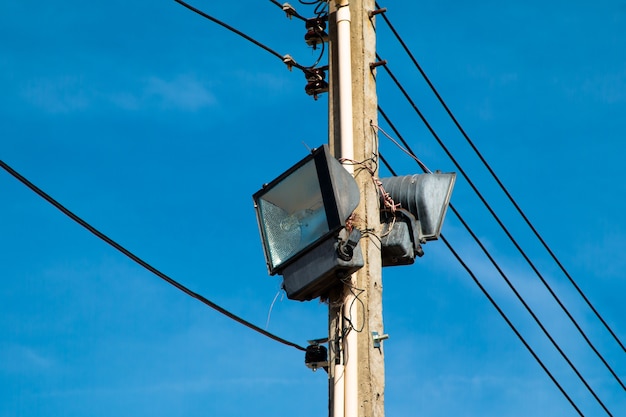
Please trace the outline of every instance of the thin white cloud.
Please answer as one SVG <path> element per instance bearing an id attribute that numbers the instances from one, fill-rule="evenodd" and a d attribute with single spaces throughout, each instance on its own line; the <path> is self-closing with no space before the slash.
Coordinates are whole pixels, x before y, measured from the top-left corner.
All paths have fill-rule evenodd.
<path id="1" fill-rule="evenodd" d="M 97 106 L 107 105 L 127 111 L 136 111 L 143 108 L 154 107 L 165 109 L 177 109 L 185 111 L 196 111 L 216 104 L 216 98 L 207 85 L 193 75 L 185 74 L 168 79 L 153 77 L 149 77 L 139 81 L 131 81 L 130 86 L 123 89 L 118 85 L 103 86 L 90 83 L 81 75 L 69 75 L 32 79 L 22 89 L 21 95 L 25 101 L 48 113 L 55 114 L 64 114 L 92 109 Z"/>
<path id="2" fill-rule="evenodd" d="M 626 70 L 621 73 L 603 74 L 597 76 L 591 79 L 587 79 L 582 85 L 581 88 L 583 92 L 589 94 L 600 101 L 609 104 L 614 104 L 624 102 L 626 102 Z"/>
<path id="3" fill-rule="evenodd" d="M 504 252 L 487 237 L 478 236 L 484 244 L 513 286 L 549 332 L 560 342 L 574 337 L 580 344 L 584 344 L 575 328 L 539 277 L 517 251 Z M 541 332 L 514 293 L 490 261 L 472 240 L 455 239 L 451 242 L 455 249 L 464 259 L 483 286 L 516 325 L 533 330 L 539 337 L 543 337 Z M 582 301 L 573 287 L 551 261 L 546 256 L 531 256 L 531 260 L 549 286 L 582 328 L 589 329 L 592 325 L 588 307 Z M 606 258 L 616 254 L 624 237 L 614 236 L 605 238 L 604 244 L 596 245 L 594 249 L 588 249 L 590 259 L 597 259 L 603 251 Z M 607 274 L 611 272 L 617 273 L 619 265 L 626 262 L 618 262 L 607 262 Z M 476 286 L 468 279 L 462 281 L 471 289 Z M 466 271 L 458 270 L 462 277 L 466 277 Z M 457 230 L 453 229 L 450 234 L 456 234 Z M 607 248 L 614 248 L 610 254 Z"/>
<path id="4" fill-rule="evenodd" d="M 51 357 L 33 347 L 17 344 L 10 344 L 6 345 L 0 345 L 0 357 L 9 358 L 12 360 L 0 361 L 0 371 L 11 373 L 40 373 L 51 369 L 56 366 L 56 361 Z"/>
<path id="5" fill-rule="evenodd" d="M 235 72 L 234 76 L 242 83 L 258 89 L 284 92 L 293 87 L 293 77 L 285 77 L 284 73 L 280 72 L 262 72 L 254 71 L 240 70 Z M 306 81 L 301 81 L 303 88 Z"/>
<path id="6" fill-rule="evenodd" d="M 117 93 L 113 93 L 109 95 L 109 99 L 115 106 L 123 110 L 132 111 L 138 110 L 141 106 L 141 99 L 137 96 L 129 92 L 121 92 Z"/>
<path id="7" fill-rule="evenodd" d="M 88 107 L 90 101 L 84 85 L 84 80 L 79 76 L 63 76 L 52 78 L 38 78 L 30 81 L 21 92 L 25 100 L 50 113 L 65 113 L 83 110 Z"/>
<path id="8" fill-rule="evenodd" d="M 191 75 L 181 75 L 171 80 L 166 80 L 161 78 L 155 77 L 148 78 L 146 82 L 145 93 L 148 98 L 157 99 L 160 105 L 166 108 L 176 108 L 184 110 L 196 111 L 202 108 L 216 104 L 216 98 L 209 90 L 205 84 Z"/>
<path id="9" fill-rule="evenodd" d="M 599 73 L 596 73 L 587 77 L 580 76 L 571 78 L 559 76 L 560 77 L 553 77 L 553 82 L 559 86 L 570 99 L 576 98 L 596 101 L 601 103 L 613 105 L 626 102 L 626 67 L 619 71 Z"/>
<path id="10" fill-rule="evenodd" d="M 175 381 L 171 381 L 167 378 L 163 378 L 163 381 L 156 381 L 152 383 L 131 385 L 125 384 L 106 386 L 71 388 L 44 392 L 36 396 L 43 397 L 79 397 L 108 396 L 118 398 L 122 395 L 155 394 L 167 395 L 174 393 L 213 393 L 217 389 L 224 389 L 228 386 L 238 388 L 246 387 L 255 388 L 260 386 L 273 387 L 290 386 L 307 383 L 302 379 L 277 378 L 267 377 L 233 378 L 224 378 L 221 373 L 212 378 L 193 378 Z"/>

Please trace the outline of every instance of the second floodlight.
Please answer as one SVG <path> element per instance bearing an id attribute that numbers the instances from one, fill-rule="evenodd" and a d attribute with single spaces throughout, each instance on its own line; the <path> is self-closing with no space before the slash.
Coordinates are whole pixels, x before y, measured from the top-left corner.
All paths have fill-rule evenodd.
<path id="1" fill-rule="evenodd" d="M 422 244 L 439 238 L 441 230 L 456 178 L 456 173 L 437 173 L 408 175 L 381 179 L 382 187 L 397 206 L 394 210 L 386 209 L 381 210 L 381 221 L 383 228 L 381 243 L 382 260 L 383 266 L 406 265 L 413 263 L 416 256 L 423 256 Z"/>

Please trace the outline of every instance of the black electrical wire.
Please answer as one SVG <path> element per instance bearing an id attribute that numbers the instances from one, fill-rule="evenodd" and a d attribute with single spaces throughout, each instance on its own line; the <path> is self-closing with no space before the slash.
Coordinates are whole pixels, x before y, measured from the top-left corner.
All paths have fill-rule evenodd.
<path id="1" fill-rule="evenodd" d="M 308 68 L 312 69 L 316 67 L 321 61 L 324 56 L 326 49 L 324 38 L 321 33 L 320 33 L 316 31 L 315 36 L 320 40 L 321 48 L 320 53 L 316 61 L 309 67 Z M 313 47 L 313 50 L 315 50 L 317 46 L 317 45 Z M 307 73 L 307 70 L 304 70 L 305 74 Z"/>
<path id="2" fill-rule="evenodd" d="M 574 372 L 592 395 L 610 417 L 612 415 L 608 409 L 576 367 L 554 339 L 515 287 L 487 249 L 457 210 L 454 205 L 450 202 L 449 207 L 484 253 L 511 290 L 545 335 Z M 396 129 L 384 113 L 381 113 L 394 132 L 400 137 Z M 424 167 L 420 165 L 425 172 L 431 172 Z M 414 154 L 410 147 L 406 149 L 413 154 Z"/>
<path id="3" fill-rule="evenodd" d="M 391 71 L 388 65 L 383 65 L 384 69 L 394 82 L 432 135 L 465 179 L 503 231 L 548 291 L 576 328 L 588 345 L 602 362 L 625 391 L 626 386 L 591 341 L 574 317 L 563 303 L 526 253 L 508 229 L 482 194 L 438 135 L 402 85 Z M 378 60 L 381 61 L 380 56 L 377 55 Z"/>
<path id="4" fill-rule="evenodd" d="M 446 245 L 453 255 L 461 265 L 468 273 L 484 294 L 511 328 L 520 340 L 547 374 L 553 382 L 580 416 L 584 417 L 581 411 L 550 372 L 545 365 L 523 337 L 491 296 L 479 281 L 476 276 L 453 248 L 442 233 L 440 236 L 442 240 Z"/>
<path id="5" fill-rule="evenodd" d="M 206 13 L 200 10 L 181 0 L 173 0 L 176 2 L 190 10 L 207 19 L 213 22 L 218 24 L 227 29 L 249 41 L 265 50 L 278 58 L 284 62 L 286 56 L 280 54 L 274 50 L 242 32 L 237 29 Z M 303 71 L 307 68 L 299 64 L 294 61 L 290 61 L 287 65 L 295 67 Z"/>
<path id="6" fill-rule="evenodd" d="M 451 202 L 449 207 L 484 253 L 514 294 L 534 320 L 541 330 L 574 372 L 592 395 L 610 417 L 612 415 L 608 409 L 576 367 L 554 339 L 518 291 L 478 237 L 460 214 Z M 407 147 L 407 151 L 414 156 L 414 152 L 402 137 L 394 125 L 389 119 L 379 106 L 379 111 L 383 117 L 401 141 Z M 418 164 L 424 172 L 430 172 L 426 167 L 419 163 Z"/>
<path id="7" fill-rule="evenodd" d="M 581 411 L 574 402 L 547 367 L 528 343 L 508 317 L 482 284 L 474 273 L 460 256 L 454 249 L 447 239 L 441 233 L 440 237 L 450 251 L 460 264 L 470 276 L 482 292 L 516 335 L 537 362 L 567 400 L 580 416 L 584 417 Z M 396 173 L 382 154 L 378 154 L 381 160 L 393 176 L 397 176 Z"/>
<path id="8" fill-rule="evenodd" d="M 458 218 L 486 255 L 505 281 L 540 327 L 554 346 L 568 363 L 583 382 L 595 397 L 595 394 L 582 378 L 576 369 L 547 332 L 530 309 L 518 293 L 509 280 L 491 256 L 480 240 L 467 224 L 452 204 L 450 204 L 450 208 Z M 415 155 L 412 149 L 380 106 L 379 105 L 378 111 L 405 147 L 410 154 Z M 601 355 L 600 358 L 609 371 L 620 385 L 623 387 L 622 381 L 616 374 L 611 367 Z M 425 166 L 418 162 L 418 164 L 424 172 L 428 172 L 428 170 Z"/>
<path id="9" fill-rule="evenodd" d="M 576 367 L 553 338 L 530 307 L 519 293 L 515 287 L 477 236 L 457 210 L 454 205 L 450 202 L 449 207 L 482 250 L 515 295 L 543 332 L 562 357 L 568 364 L 588 390 L 609 416 L 613 416 L 608 409 Z"/>
<path id="10" fill-rule="evenodd" d="M 325 0 L 299 0 L 299 3 L 305 5 L 315 5 L 321 3 Z"/>
<path id="11" fill-rule="evenodd" d="M 324 55 L 325 51 L 325 43 L 324 38 L 320 33 L 316 32 L 316 35 L 319 37 L 321 46 L 321 51 L 318 58 L 315 62 L 307 68 L 313 68 L 317 66 L 321 61 Z M 301 4 L 311 5 L 315 4 L 320 3 L 316 8 L 315 12 L 318 18 L 322 18 L 325 13 L 325 8 L 320 11 L 316 10 L 320 7 L 321 2 L 317 1 L 314 1 L 310 3 L 305 2 Z M 292 7 L 287 13 L 290 16 L 294 16 L 301 20 L 305 21 L 310 20 L 298 14 Z M 269 0 L 274 4 L 284 10 L 282 5 L 276 0 Z M 315 49 L 315 46 L 312 48 Z"/>
<path id="12" fill-rule="evenodd" d="M 277 6 L 282 10 L 287 12 L 288 15 L 291 16 L 295 17 L 303 21 L 306 21 L 307 19 L 296 12 L 296 10 L 292 8 L 290 11 L 286 11 L 284 8 L 283 10 L 283 5 L 276 0 L 270 0 L 270 2 L 271 2 Z"/>
<path id="13" fill-rule="evenodd" d="M 194 292 L 157 269 L 128 250 L 118 243 L 113 240 L 65 207 L 8 165 L 4 161 L 0 160 L 0 167 L 45 200 L 88 231 L 129 258 L 133 261 L 152 273 L 186 294 L 196 299 L 227 317 L 273 340 L 306 352 L 305 348 L 294 343 L 286 340 L 267 331 L 239 317 L 209 300 L 203 296 Z"/>
<path id="14" fill-rule="evenodd" d="M 317 16 L 319 18 L 323 16 L 327 16 L 328 14 L 328 1 L 324 0 L 320 0 L 322 1 L 318 1 L 318 3 L 316 7 L 315 8 L 314 12 Z"/>
<path id="15" fill-rule="evenodd" d="M 328 0 L 310 0 L 312 1 L 299 0 L 300 4 L 309 6 L 316 5 L 314 12 L 318 18 L 326 14 L 327 14 Z M 289 15 L 294 16 L 304 21 L 309 20 L 302 16 L 295 13 L 295 9 L 292 8 L 288 13 Z M 278 6 L 282 8 L 284 7 L 278 1 L 274 0 L 269 0 Z"/>
<path id="16" fill-rule="evenodd" d="M 433 84 L 404 41 L 389 20 L 385 14 L 381 14 L 384 20 L 411 60 L 439 101 L 453 122 L 502 190 L 539 241 L 579 294 L 598 319 L 619 345 L 626 353 L 626 348 L 618 337 L 583 292 L 546 242 L 528 218 L 516 201 L 477 148 L 441 96 Z M 377 2 L 375 7 L 380 8 Z"/>

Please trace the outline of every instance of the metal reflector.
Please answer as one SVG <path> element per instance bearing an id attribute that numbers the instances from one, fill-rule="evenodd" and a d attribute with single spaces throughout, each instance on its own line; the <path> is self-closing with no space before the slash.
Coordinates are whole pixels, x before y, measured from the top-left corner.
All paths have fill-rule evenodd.
<path id="1" fill-rule="evenodd" d="M 258 198 L 257 203 L 262 220 L 261 226 L 267 241 L 267 248 L 272 266 L 276 268 L 292 255 L 304 248 L 329 231 L 328 223 L 324 207 L 322 194 L 315 167 L 315 161 L 311 159 Z"/>
<path id="2" fill-rule="evenodd" d="M 390 195 L 394 202 L 412 214 L 418 221 L 418 232 L 420 241 L 438 240 L 456 178 L 456 173 L 429 173 L 385 178 L 381 179 L 384 189 Z"/>
<path id="3" fill-rule="evenodd" d="M 353 177 L 336 159 L 331 156 L 328 147 L 325 145 L 319 148 L 253 195 L 260 230 L 267 263 L 270 274 L 279 273 L 291 263 L 330 236 L 336 236 L 358 204 L 359 200 L 359 189 Z"/>

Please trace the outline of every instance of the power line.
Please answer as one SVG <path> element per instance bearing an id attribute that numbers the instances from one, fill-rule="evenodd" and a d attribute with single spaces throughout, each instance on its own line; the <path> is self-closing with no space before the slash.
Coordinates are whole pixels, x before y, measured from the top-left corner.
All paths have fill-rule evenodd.
<path id="1" fill-rule="evenodd" d="M 450 203 L 449 207 L 485 254 L 512 291 L 546 336 L 562 357 L 568 364 L 588 390 L 609 416 L 613 416 L 608 409 L 575 366 L 547 330 L 536 315 L 523 298 L 509 279 L 477 236 L 457 210 L 454 205 Z"/>
<path id="2" fill-rule="evenodd" d="M 287 3 L 282 4 L 275 0 L 270 0 L 270 3 L 271 2 L 286 12 L 286 14 L 290 17 L 295 17 L 303 21 L 306 21 L 307 19 L 301 15 L 297 13 L 296 9 L 292 7 Z"/>
<path id="3" fill-rule="evenodd" d="M 531 354 L 535 360 L 549 377 L 563 395 L 580 416 L 584 417 L 581 411 L 540 358 L 521 334 L 505 313 L 482 284 L 475 274 L 447 240 L 442 233 L 440 237 L 444 243 L 459 263 L 463 267 L 483 293 L 523 344 Z M 379 154 L 379 156 L 392 175 L 397 176 L 397 175 L 382 154 Z"/>
<path id="4" fill-rule="evenodd" d="M 415 155 L 409 144 L 406 141 L 381 107 L 379 106 L 378 110 L 388 124 L 409 153 Z M 594 352 L 598 355 L 603 363 L 612 375 L 623 388 L 624 386 L 621 380 L 601 354 L 592 346 L 594 348 Z M 474 240 L 480 245 L 487 256 L 491 259 L 491 257 L 483 246 L 480 241 L 470 229 L 467 225 L 466 228 L 470 234 L 474 236 Z M 425 173 L 428 169 L 415 156 L 414 158 Z M 463 223 L 465 223 L 456 210 L 451 204 L 451 208 Z M 504 274 L 503 277 L 507 282 L 511 288 L 511 286 Z M 499 269 L 497 265 L 492 261 L 497 269 Z M 514 288 L 511 289 L 515 292 Z M 531 315 L 534 314 L 530 311 Z M 541 324 L 537 323 L 541 326 Z M 558 348 L 558 346 L 554 346 Z"/>
<path id="5" fill-rule="evenodd" d="M 525 222 L 576 290 L 606 329 L 626 353 L 626 348 L 611 328 L 583 292 L 546 242 L 531 222 L 499 178 L 470 138 L 441 96 L 404 41 L 389 20 L 385 14 L 381 14 L 384 20 L 394 35 L 408 55 L 453 122 L 499 186 Z M 379 8 L 377 2 L 375 7 Z"/>
<path id="6" fill-rule="evenodd" d="M 8 165 L 4 161 L 0 160 L 0 167 L 2 168 L 19 181 L 77 223 L 97 237 L 123 254 L 144 268 L 186 294 L 196 299 L 229 318 L 273 340 L 302 351 L 306 351 L 306 349 L 294 343 L 273 334 L 243 319 L 223 308 L 199 294 L 194 292 L 143 260 L 118 243 L 113 240 L 65 207 Z"/>
<path id="7" fill-rule="evenodd" d="M 562 357 L 568 364 L 588 390 L 609 416 L 613 416 L 605 405 L 575 366 L 547 330 L 533 311 L 520 294 L 504 272 L 475 233 L 456 209 L 451 202 L 449 206 L 461 223 L 481 249 L 512 291 L 546 336 Z M 414 155 L 414 153 L 410 147 L 402 137 L 384 112 L 379 108 L 382 116 L 392 129 L 398 136 L 403 144 L 407 147 L 407 151 Z M 431 172 L 416 156 L 413 157 L 424 172 Z M 621 380 L 612 372 L 617 381 L 621 384 Z"/>
<path id="8" fill-rule="evenodd" d="M 173 0 L 181 5 L 203 17 L 227 29 L 260 47 L 281 60 L 290 70 L 294 67 L 302 71 L 308 82 L 305 88 L 305 92 L 317 99 L 318 94 L 328 91 L 328 85 L 325 80 L 325 71 L 328 70 L 328 66 L 317 67 L 321 60 L 326 50 L 325 44 L 323 38 L 321 38 L 321 51 L 318 58 L 313 65 L 305 66 L 299 64 L 289 55 L 282 55 L 266 45 L 224 22 L 200 10 L 181 0 Z M 318 13 L 318 17 L 324 12 L 322 8 L 322 11 Z M 310 4 L 321 3 L 320 0 Z"/>
<path id="9" fill-rule="evenodd" d="M 584 417 L 580 410 L 551 373 L 550 372 L 545 365 L 512 323 L 495 301 L 478 280 L 476 276 L 453 248 L 443 234 L 439 236 L 446 245 L 453 255 L 461 265 L 468 273 L 483 293 L 488 299 L 515 333 L 524 345 L 558 388 L 568 401 L 581 417 Z"/>
<path id="10" fill-rule="evenodd" d="M 391 71 L 388 65 L 383 65 L 384 69 L 394 82 L 432 135 L 465 179 L 503 231 L 548 291 L 576 328 L 588 345 L 602 362 L 625 391 L 626 387 L 619 377 L 591 341 L 579 324 L 548 283 L 532 261 L 488 202 L 450 151 L 437 134 L 424 115 L 417 106 L 406 90 Z M 382 61 L 378 55 L 377 59 Z"/>
<path id="11" fill-rule="evenodd" d="M 173 0 L 176 2 L 199 15 L 227 29 L 249 41 L 277 57 L 289 67 L 295 67 L 303 71 L 307 71 L 307 68 L 297 63 L 288 55 L 282 55 L 276 51 L 253 38 L 237 29 L 222 21 L 204 12 L 181 0 Z"/>

